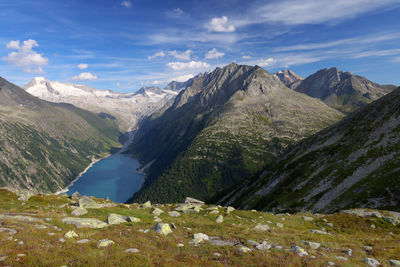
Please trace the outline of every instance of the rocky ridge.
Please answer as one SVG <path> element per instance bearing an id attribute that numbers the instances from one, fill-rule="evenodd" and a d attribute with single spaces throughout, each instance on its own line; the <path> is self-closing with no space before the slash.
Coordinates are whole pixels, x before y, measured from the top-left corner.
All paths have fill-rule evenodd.
<path id="1" fill-rule="evenodd" d="M 148 199 L 159 202 L 177 201 L 187 194 L 206 201 L 217 192 L 259 171 L 266 163 L 270 161 L 288 145 L 318 131 L 340 119 L 343 115 L 339 112 L 327 106 L 319 100 L 298 93 L 286 87 L 277 79 L 260 67 L 240 65 L 233 63 L 223 68 L 217 68 L 211 72 L 202 74 L 194 78 L 180 94 L 165 108 L 142 122 L 131 147 L 127 150 L 136 156 L 144 166 L 148 164 L 146 180 L 141 190 L 134 196 L 133 201 L 144 201 Z"/>
<path id="2" fill-rule="evenodd" d="M 143 266 L 164 265 L 183 265 L 188 266 L 211 265 L 271 266 L 276 265 L 306 265 L 319 266 L 347 264 L 353 266 L 365 266 L 365 264 L 383 264 L 397 266 L 400 248 L 394 244 L 400 239 L 399 213 L 380 210 L 349 210 L 333 214 L 313 214 L 309 213 L 289 214 L 275 214 L 267 212 L 236 210 L 230 207 L 209 205 L 191 198 L 180 204 L 120 204 L 94 198 L 76 195 L 72 197 L 51 195 L 36 195 L 24 200 L 18 200 L 18 196 L 5 189 L 0 189 L 0 261 L 0 265 L 25 266 L 49 265 L 55 266 L 92 265 L 139 265 Z M 86 208 L 88 213 L 80 216 L 71 216 L 72 211 L 88 205 L 92 208 Z M 164 211 L 156 218 L 153 214 L 156 209 Z M 223 216 L 223 222 L 215 222 L 219 216 Z M 177 212 L 179 216 L 171 216 L 170 212 Z M 219 211 L 218 216 L 211 211 Z"/>
<path id="3" fill-rule="evenodd" d="M 361 76 L 355 75 L 349 72 L 344 72 L 336 68 L 325 68 L 309 76 L 294 88 L 298 92 L 304 93 L 312 97 L 318 98 L 328 105 L 341 111 L 347 113 L 354 111 L 378 99 L 394 90 L 397 87 L 393 85 L 380 85 L 369 80 Z"/>
<path id="4" fill-rule="evenodd" d="M 109 90 L 99 90 L 83 85 L 68 83 L 64 83 L 56 81 L 50 81 L 42 77 L 34 77 L 28 84 L 23 87 L 27 92 L 41 99 L 56 103 L 69 103 L 89 111 L 97 113 L 106 113 L 115 117 L 118 121 L 122 132 L 123 131 L 133 130 L 137 128 L 137 124 L 143 117 L 148 115 L 160 108 L 170 99 L 175 97 L 184 86 L 183 84 L 179 86 L 169 86 L 164 90 L 157 87 L 144 87 L 133 93 L 120 93 Z"/>
<path id="5" fill-rule="evenodd" d="M 398 182 L 400 174 L 400 140 L 399 136 L 400 126 L 400 87 L 391 93 L 381 98 L 351 114 L 338 123 L 298 143 L 273 164 L 269 166 L 259 175 L 227 191 L 225 196 L 221 196 L 220 202 L 242 208 L 256 208 L 262 210 L 291 211 L 310 210 L 314 212 L 334 212 L 342 209 L 356 207 L 398 209 L 400 201 L 400 187 Z"/>

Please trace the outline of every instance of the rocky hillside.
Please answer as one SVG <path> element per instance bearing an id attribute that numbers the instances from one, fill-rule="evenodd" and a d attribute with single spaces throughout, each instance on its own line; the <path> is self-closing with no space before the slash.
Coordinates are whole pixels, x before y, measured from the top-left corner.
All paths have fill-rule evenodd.
<path id="1" fill-rule="evenodd" d="M 333 214 L 276 214 L 263 212 L 236 210 L 231 207 L 207 205 L 190 198 L 181 204 L 152 205 L 148 202 L 142 205 L 134 204 L 118 204 L 107 201 L 73 195 L 71 199 L 64 196 L 47 196 L 19 197 L 10 192 L 0 189 L 0 265 L 9 266 L 334 266 L 377 266 L 377 264 L 399 266 L 400 247 L 398 243 L 400 239 L 399 213 L 384 211 L 351 210 Z"/>
<path id="2" fill-rule="evenodd" d="M 134 130 L 141 119 L 163 106 L 167 101 L 177 95 L 181 87 L 163 90 L 157 87 L 144 87 L 140 89 L 135 93 L 119 93 L 108 90 L 98 90 L 82 85 L 54 81 L 50 81 L 42 77 L 36 77 L 23 87 L 27 92 L 41 99 L 57 103 L 69 103 L 86 110 L 97 113 L 108 113 L 116 118 L 122 131 Z"/>
<path id="3" fill-rule="evenodd" d="M 338 123 L 301 142 L 292 149 L 275 163 L 269 166 L 261 175 L 238 186 L 227 194 L 220 202 L 247 209 L 256 208 L 262 210 L 293 211 L 305 210 L 331 212 L 345 208 L 358 207 L 383 208 L 399 210 L 400 200 L 400 87 L 391 93 L 351 114 Z"/>
<path id="4" fill-rule="evenodd" d="M 22 89 L 0 78 L 0 186 L 7 185 L 11 187 L 35 189 L 41 192 L 54 192 L 63 188 L 81 172 L 91 162 L 91 158 L 109 153 L 113 146 L 119 146 L 118 138 L 120 134 L 117 124 L 114 119 L 107 116 L 100 116 L 75 107 L 69 104 L 56 104 L 41 100 L 29 94 Z"/>
<path id="5" fill-rule="evenodd" d="M 328 105 L 341 111 L 347 113 L 349 113 L 373 101 L 394 90 L 397 86 L 389 85 L 380 85 L 370 81 L 363 77 L 347 72 L 340 71 L 336 68 L 331 68 L 329 69 L 323 69 L 311 75 L 301 82 L 295 89 L 297 91 L 322 100 Z"/>
<path id="6" fill-rule="evenodd" d="M 277 79 L 260 67 L 239 65 L 233 63 L 223 68 L 218 68 L 211 72 L 199 75 L 164 109 L 143 122 L 129 150 L 147 167 L 147 177 L 141 190 L 134 196 L 133 201 L 143 201 L 150 199 L 159 202 L 179 201 L 187 194 L 206 201 L 217 192 L 259 171 L 265 164 L 269 162 L 288 145 L 314 133 L 337 121 L 342 117 L 341 113 L 327 106 L 321 101 L 296 92 L 286 87 Z"/>
<path id="7" fill-rule="evenodd" d="M 277 72 L 273 74 L 276 77 L 284 84 L 289 88 L 294 89 L 304 80 L 304 78 L 294 73 L 293 71 L 285 69 Z"/>

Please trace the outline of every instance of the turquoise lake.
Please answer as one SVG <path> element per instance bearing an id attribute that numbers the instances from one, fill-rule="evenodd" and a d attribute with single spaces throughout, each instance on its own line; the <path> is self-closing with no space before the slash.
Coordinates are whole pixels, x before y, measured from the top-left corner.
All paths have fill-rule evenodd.
<path id="1" fill-rule="evenodd" d="M 127 155 L 115 154 L 107 158 L 101 160 L 97 162 L 72 185 L 67 193 L 69 195 L 77 191 L 82 195 L 94 196 L 98 198 L 108 198 L 115 202 L 123 203 L 129 199 L 133 194 L 139 190 L 143 182 L 144 175 L 135 172 L 140 166 L 139 162 L 135 159 Z"/>

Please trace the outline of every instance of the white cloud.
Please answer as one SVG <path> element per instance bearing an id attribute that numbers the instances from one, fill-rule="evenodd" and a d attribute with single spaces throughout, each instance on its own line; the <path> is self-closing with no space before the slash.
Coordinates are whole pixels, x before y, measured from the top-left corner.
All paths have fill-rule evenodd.
<path id="1" fill-rule="evenodd" d="M 235 30 L 235 26 L 231 24 L 228 23 L 228 18 L 225 16 L 220 17 L 222 18 L 215 18 L 211 19 L 207 26 L 207 27 L 209 31 L 220 32 L 234 32 Z"/>
<path id="2" fill-rule="evenodd" d="M 78 75 L 71 78 L 71 80 L 76 81 L 83 81 L 92 80 L 96 80 L 99 78 L 95 75 L 94 75 L 91 73 L 85 72 L 87 73 L 82 73 Z"/>
<path id="3" fill-rule="evenodd" d="M 400 63 L 400 55 L 399 57 L 395 57 L 393 61 L 397 63 Z"/>
<path id="4" fill-rule="evenodd" d="M 251 57 L 252 56 L 245 55 L 241 57 L 244 59 L 250 59 Z"/>
<path id="5" fill-rule="evenodd" d="M 222 52 L 218 52 L 216 48 L 213 48 L 213 49 L 207 52 L 205 56 L 205 59 L 217 59 L 222 57 L 226 54 Z"/>
<path id="6" fill-rule="evenodd" d="M 266 67 L 271 65 L 275 63 L 276 61 L 276 60 L 272 58 L 267 58 L 269 59 L 264 59 L 257 61 L 256 65 L 258 65 L 262 67 Z"/>
<path id="7" fill-rule="evenodd" d="M 131 3 L 129 0 L 125 0 L 121 2 L 121 5 L 127 8 L 130 8 L 132 4 Z"/>
<path id="8" fill-rule="evenodd" d="M 17 50 L 9 53 L 7 57 L 2 57 L 2 60 L 6 61 L 9 65 L 14 65 L 21 68 L 25 72 L 31 72 L 42 73 L 43 71 L 42 67 L 48 63 L 48 59 L 44 57 L 40 54 L 33 50 L 34 47 L 39 47 L 38 43 L 35 40 L 29 39 L 24 41 L 21 46 L 19 41 L 10 41 L 6 46 L 8 49 Z"/>
<path id="9" fill-rule="evenodd" d="M 16 50 L 20 49 L 20 42 L 19 40 L 13 41 L 13 40 L 9 42 L 6 46 L 7 49 L 11 49 Z"/>
<path id="10" fill-rule="evenodd" d="M 188 75 L 183 75 L 170 79 L 168 82 L 174 81 L 179 82 L 184 82 L 194 77 L 194 75 L 192 74 L 186 74 Z"/>
<path id="11" fill-rule="evenodd" d="M 191 50 L 187 50 L 184 52 L 179 52 L 175 50 L 171 51 L 169 51 L 168 54 L 175 57 L 175 58 L 183 60 L 190 60 L 191 54 L 194 52 Z"/>
<path id="12" fill-rule="evenodd" d="M 333 2 L 330 0 L 305 0 L 301 1 L 295 0 L 283 0 L 281 1 L 275 1 L 260 7 L 255 8 L 254 14 L 249 14 L 247 24 L 264 22 L 281 23 L 290 25 L 303 24 L 316 24 L 330 22 L 337 22 L 341 20 L 350 19 L 362 14 L 365 13 L 376 11 L 381 8 L 384 8 L 390 5 L 400 4 L 398 0 L 382 0 L 378 1 L 374 0 L 337 0 Z"/>
<path id="13" fill-rule="evenodd" d="M 148 56 L 148 59 L 151 60 L 158 57 L 165 57 L 165 53 L 162 51 L 155 53 L 154 55 Z"/>
<path id="14" fill-rule="evenodd" d="M 87 69 L 88 68 L 88 64 L 82 63 L 83 64 L 79 64 L 77 67 L 80 69 Z"/>
<path id="15" fill-rule="evenodd" d="M 199 61 L 192 61 L 188 62 L 171 62 L 166 65 L 176 71 L 191 69 L 202 69 L 209 68 L 210 66 L 208 63 Z"/>

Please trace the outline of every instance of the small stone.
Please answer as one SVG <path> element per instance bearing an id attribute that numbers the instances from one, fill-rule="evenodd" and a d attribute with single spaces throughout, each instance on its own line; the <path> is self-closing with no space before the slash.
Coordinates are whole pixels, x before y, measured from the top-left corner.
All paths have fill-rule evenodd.
<path id="1" fill-rule="evenodd" d="M 396 226 L 400 224 L 400 220 L 398 218 L 388 217 L 390 216 L 386 216 L 385 215 L 384 220 L 390 223 L 394 226 Z"/>
<path id="2" fill-rule="evenodd" d="M 366 264 L 367 262 L 367 265 L 375 267 L 376 266 L 381 265 L 380 262 L 373 258 L 364 258 L 363 260 Z"/>
<path id="3" fill-rule="evenodd" d="M 17 234 L 17 231 L 13 229 L 9 228 L 0 228 L 0 232 L 4 232 L 2 231 L 7 232 L 8 232 L 9 235 L 13 235 Z"/>
<path id="4" fill-rule="evenodd" d="M 71 214 L 74 216 L 80 216 L 86 214 L 88 212 L 85 208 L 81 207 L 78 207 L 74 210 L 73 210 Z"/>
<path id="5" fill-rule="evenodd" d="M 184 247 L 184 244 L 183 243 L 179 243 L 178 242 L 177 247 Z"/>
<path id="6" fill-rule="evenodd" d="M 56 234 L 51 232 L 47 234 L 50 236 L 54 236 Z"/>
<path id="7" fill-rule="evenodd" d="M 128 248 L 130 249 L 126 249 L 125 252 L 128 253 L 137 253 L 140 251 L 138 249 L 134 248 Z"/>
<path id="8" fill-rule="evenodd" d="M 149 232 L 149 229 L 139 229 L 139 232 L 145 233 L 145 234 Z"/>
<path id="9" fill-rule="evenodd" d="M 224 216 L 220 215 L 216 218 L 216 223 L 222 223 L 223 221 L 223 217 Z"/>
<path id="10" fill-rule="evenodd" d="M 158 216 L 162 214 L 163 212 L 164 214 L 164 211 L 158 208 L 154 208 L 153 212 L 152 213 L 153 215 Z"/>
<path id="11" fill-rule="evenodd" d="M 371 246 L 363 246 L 363 249 L 367 251 L 372 251 L 373 249 L 373 247 Z"/>
<path id="12" fill-rule="evenodd" d="M 283 228 L 283 224 L 281 223 L 277 223 L 276 226 L 280 228 Z"/>
<path id="13" fill-rule="evenodd" d="M 106 220 L 109 225 L 125 223 L 128 222 L 129 218 L 130 217 L 122 215 L 111 213 L 107 215 L 107 220 Z"/>
<path id="14" fill-rule="evenodd" d="M 172 229 L 177 229 L 177 225 L 176 227 L 175 223 L 170 223 Z"/>
<path id="15" fill-rule="evenodd" d="M 64 235 L 65 238 L 71 238 L 78 237 L 78 235 L 75 231 L 71 230 L 72 231 L 69 231 L 66 233 Z"/>
<path id="16" fill-rule="evenodd" d="M 306 216 L 303 216 L 303 220 L 306 221 L 310 221 L 314 220 L 314 218 Z"/>
<path id="17" fill-rule="evenodd" d="M 311 247 L 313 249 L 318 249 L 321 245 L 320 243 L 316 242 L 306 241 L 302 241 L 302 243 L 307 245 Z"/>
<path id="18" fill-rule="evenodd" d="M 267 225 L 263 225 L 259 224 L 255 226 L 254 225 L 253 229 L 262 231 L 266 231 L 270 229 L 271 228 Z"/>
<path id="19" fill-rule="evenodd" d="M 243 246 L 242 246 L 237 249 L 238 251 L 238 252 L 242 253 L 246 253 L 251 251 L 251 249 L 247 247 Z"/>
<path id="20" fill-rule="evenodd" d="M 91 241 L 88 239 L 80 239 L 82 240 L 78 240 L 77 243 L 83 244 L 88 243 Z"/>
<path id="21" fill-rule="evenodd" d="M 24 242 L 22 241 L 18 241 L 18 243 L 16 244 L 20 245 L 24 245 Z"/>
<path id="22" fill-rule="evenodd" d="M 220 257 L 223 255 L 221 254 L 217 252 L 216 251 L 213 255 L 216 257 Z"/>
<path id="23" fill-rule="evenodd" d="M 148 202 L 143 203 L 142 206 L 144 208 L 151 208 L 152 206 L 150 201 L 146 201 Z"/>
<path id="24" fill-rule="evenodd" d="M 157 216 L 154 216 L 154 221 L 160 223 L 158 222 L 162 222 L 162 219 Z"/>
<path id="25" fill-rule="evenodd" d="M 325 235 L 328 233 L 325 231 L 320 230 L 312 229 L 309 231 L 314 234 L 321 234 Z"/>
<path id="26" fill-rule="evenodd" d="M 389 263 L 391 266 L 400 266 L 400 261 L 399 260 L 395 260 L 391 259 L 390 258 Z"/>
<path id="27" fill-rule="evenodd" d="M 284 248 L 281 246 L 277 245 L 273 247 L 275 248 L 273 249 L 277 250 L 281 250 Z"/>
<path id="28" fill-rule="evenodd" d="M 208 235 L 202 233 L 198 233 L 193 235 L 193 239 L 190 242 L 190 243 L 192 246 L 196 246 L 204 241 L 208 241 L 209 239 Z"/>
<path id="29" fill-rule="evenodd" d="M 128 216 L 128 221 L 131 222 L 136 222 L 134 223 L 139 222 L 142 221 L 138 218 L 132 216 Z"/>
<path id="30" fill-rule="evenodd" d="M 51 222 L 52 220 L 52 218 L 45 218 L 43 219 L 47 222 Z"/>
<path id="31" fill-rule="evenodd" d="M 270 245 L 267 241 L 263 241 L 262 243 L 257 245 L 256 248 L 256 249 L 261 250 L 269 250 L 271 247 L 271 243 Z"/>
<path id="32" fill-rule="evenodd" d="M 227 211 L 228 214 L 234 211 L 236 209 L 230 206 L 228 206 L 226 211 Z"/>
<path id="33" fill-rule="evenodd" d="M 205 204 L 204 202 L 190 197 L 186 197 L 185 202 L 183 203 L 190 204 Z"/>
<path id="34" fill-rule="evenodd" d="M 348 249 L 348 251 L 347 249 L 345 253 L 349 256 L 351 257 L 352 255 L 352 249 Z"/>
<path id="35" fill-rule="evenodd" d="M 9 257 L 5 255 L 4 256 L 0 256 L 0 262 L 4 261 Z"/>
<path id="36" fill-rule="evenodd" d="M 179 217 L 180 215 L 180 213 L 176 211 L 172 211 L 168 212 L 169 216 L 175 217 Z"/>
<path id="37" fill-rule="evenodd" d="M 326 265 L 331 266 L 335 266 L 336 264 L 330 261 L 326 263 L 328 264 Z"/>
<path id="38" fill-rule="evenodd" d="M 163 235 L 167 235 L 171 233 L 172 233 L 172 231 L 170 227 L 167 223 L 157 223 L 154 228 L 154 230 L 158 233 Z"/>
<path id="39" fill-rule="evenodd" d="M 331 227 L 333 227 L 333 223 L 326 223 L 326 226 Z"/>
<path id="40" fill-rule="evenodd" d="M 347 261 L 348 259 L 346 257 L 342 256 L 336 256 L 335 258 L 338 260 Z"/>
<path id="41" fill-rule="evenodd" d="M 64 243 L 67 241 L 63 238 L 59 238 L 58 240 L 60 243 Z"/>
<path id="42" fill-rule="evenodd" d="M 307 256 L 308 254 L 308 252 L 304 250 L 304 249 L 299 246 L 292 246 L 291 249 L 291 251 L 297 253 L 300 257 Z"/>
<path id="43" fill-rule="evenodd" d="M 73 224 L 79 228 L 83 227 L 92 228 L 103 228 L 108 226 L 108 224 L 102 221 L 92 218 L 82 218 L 70 217 L 66 217 L 62 219 L 62 222 L 66 224 Z"/>
<path id="44" fill-rule="evenodd" d="M 85 196 L 81 198 L 80 198 L 78 202 L 79 206 L 79 207 L 86 208 L 99 208 L 99 204 L 89 197 Z"/>
<path id="45" fill-rule="evenodd" d="M 370 228 L 376 229 L 376 226 L 373 224 L 369 226 L 372 227 Z"/>
<path id="46" fill-rule="evenodd" d="M 46 229 L 49 228 L 45 225 L 34 225 L 35 228 L 40 230 L 42 229 Z"/>
<path id="47" fill-rule="evenodd" d="M 250 210 L 253 212 L 257 212 L 258 211 L 254 209 Z"/>
<path id="48" fill-rule="evenodd" d="M 115 243 L 114 241 L 107 239 L 102 239 L 98 241 L 97 246 L 98 248 L 102 248 L 107 247 Z"/>
<path id="49" fill-rule="evenodd" d="M 208 213 L 214 215 L 216 214 L 219 214 L 219 211 L 218 210 L 214 210 Z"/>

